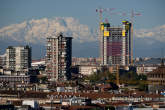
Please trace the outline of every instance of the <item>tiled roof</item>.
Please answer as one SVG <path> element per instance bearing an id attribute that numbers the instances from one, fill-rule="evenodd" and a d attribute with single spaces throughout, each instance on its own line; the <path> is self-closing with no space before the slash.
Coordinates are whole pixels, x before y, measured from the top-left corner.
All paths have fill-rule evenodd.
<path id="1" fill-rule="evenodd" d="M 151 74 L 165 74 L 165 66 L 161 66 L 151 72 L 148 73 L 148 75 Z"/>

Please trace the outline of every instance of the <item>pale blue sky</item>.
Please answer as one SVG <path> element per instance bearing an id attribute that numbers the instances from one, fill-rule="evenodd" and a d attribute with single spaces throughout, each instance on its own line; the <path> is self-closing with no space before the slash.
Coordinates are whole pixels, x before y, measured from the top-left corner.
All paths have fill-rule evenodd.
<path id="1" fill-rule="evenodd" d="M 46 17 L 50 18 L 53 17 L 66 17 L 70 16 L 79 19 L 80 23 L 86 24 L 90 26 L 91 27 L 97 27 L 98 15 L 95 11 L 95 9 L 99 7 L 108 8 L 115 8 L 117 9 L 112 12 L 125 12 L 130 13 L 132 8 L 133 9 L 137 12 L 139 12 L 143 15 L 135 18 L 135 27 L 138 28 L 149 28 L 153 26 L 162 25 L 160 24 L 165 24 L 165 0 L 0 0 L 0 16 L 1 20 L 0 23 L 0 27 L 1 27 L 12 24 L 19 23 L 25 20 L 32 19 L 36 19 Z M 122 18 L 121 16 L 113 15 L 110 17 L 108 13 L 106 11 L 104 14 L 106 18 L 111 18 L 111 20 L 109 20 L 113 23 L 111 24 L 118 25 Z"/>

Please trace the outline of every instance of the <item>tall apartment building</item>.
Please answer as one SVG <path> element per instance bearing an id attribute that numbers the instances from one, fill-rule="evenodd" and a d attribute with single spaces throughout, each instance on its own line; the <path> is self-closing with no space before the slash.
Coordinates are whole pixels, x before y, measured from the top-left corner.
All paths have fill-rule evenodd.
<path id="1" fill-rule="evenodd" d="M 71 65 L 72 49 L 72 37 L 64 37 L 62 33 L 60 33 L 55 36 L 48 37 L 47 40 L 47 47 L 46 64 L 46 72 L 50 81 L 65 81 L 69 79 L 70 79 L 71 75 L 70 68 L 71 70 Z"/>
<path id="2" fill-rule="evenodd" d="M 9 46 L 6 50 L 6 68 L 11 70 L 18 71 L 27 71 L 29 67 L 30 68 L 31 66 L 31 47 L 27 46 L 16 46 L 18 47 Z"/>
<path id="3" fill-rule="evenodd" d="M 102 65 L 129 65 L 131 62 L 131 44 L 132 46 L 131 37 L 131 23 L 127 21 L 123 21 L 122 24 L 123 24 L 122 27 L 112 27 L 111 28 L 110 23 L 101 23 L 100 26 L 100 32 L 101 50 L 101 61 Z"/>

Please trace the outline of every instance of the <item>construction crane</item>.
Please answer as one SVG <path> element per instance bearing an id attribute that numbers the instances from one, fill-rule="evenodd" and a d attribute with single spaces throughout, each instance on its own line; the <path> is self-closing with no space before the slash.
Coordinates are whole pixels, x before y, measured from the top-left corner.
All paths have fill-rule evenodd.
<path id="1" fill-rule="evenodd" d="M 96 9 L 96 12 L 99 13 L 99 23 L 103 22 L 102 21 L 102 16 L 103 12 L 110 12 L 114 10 L 116 8 L 100 8 Z"/>
<path id="2" fill-rule="evenodd" d="M 120 85 L 119 78 L 119 65 L 116 65 L 116 71 L 117 69 L 116 76 L 116 85 L 120 86 L 118 85 Z"/>
<path id="3" fill-rule="evenodd" d="M 99 46 L 100 50 L 99 55 L 100 53 L 100 60 L 102 56 L 102 52 L 101 43 L 102 45 L 101 41 L 102 41 L 101 39 L 102 35 L 101 37 L 101 32 L 100 28 L 101 30 L 101 25 L 100 25 L 103 21 L 102 20 L 103 14 L 102 16 L 103 12 L 110 12 L 114 10 L 116 8 L 100 8 L 96 9 L 96 12 L 99 13 L 99 32 L 98 36 L 99 40 Z M 106 21 L 108 21 L 107 18 Z"/>
<path id="4" fill-rule="evenodd" d="M 117 12 L 113 13 L 111 12 L 116 9 L 114 8 L 100 8 L 96 9 L 96 12 L 99 13 L 99 35 L 98 33 L 99 38 L 99 42 L 100 50 L 99 55 L 100 53 L 100 58 L 102 58 L 102 52 L 101 43 L 102 45 L 101 40 L 102 36 L 101 35 L 101 29 L 100 31 L 101 26 L 100 28 L 101 25 L 100 25 L 103 21 L 102 20 L 103 16 L 103 12 L 107 12 L 111 15 L 115 15 L 114 14 L 123 16 L 127 16 L 127 13 L 118 12 L 117 14 Z M 130 54 L 131 60 L 130 58 L 131 62 L 130 60 L 132 66 L 133 64 L 133 31 L 134 17 L 137 16 L 141 16 L 141 14 L 139 13 L 134 12 L 134 11 L 132 8 L 131 15 L 131 25 L 132 23 L 131 30 L 131 54 L 130 52 L 131 56 Z M 105 22 L 108 22 L 108 19 L 105 19 Z"/>
<path id="5" fill-rule="evenodd" d="M 137 16 L 141 16 L 141 13 L 135 13 L 133 9 L 132 8 L 131 17 L 131 24 L 132 22 L 131 31 L 131 43 L 132 41 L 131 46 L 131 65 L 133 65 L 133 31 L 134 17 Z"/>

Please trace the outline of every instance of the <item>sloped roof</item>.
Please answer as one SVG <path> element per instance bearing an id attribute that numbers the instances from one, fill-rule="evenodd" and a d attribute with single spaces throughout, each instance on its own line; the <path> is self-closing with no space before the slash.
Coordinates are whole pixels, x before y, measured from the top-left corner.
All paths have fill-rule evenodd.
<path id="1" fill-rule="evenodd" d="M 165 67 L 163 59 L 162 58 L 161 66 L 160 66 L 156 69 L 155 69 L 152 71 L 148 73 L 148 75 L 153 74 L 165 74 Z"/>
<path id="2" fill-rule="evenodd" d="M 149 72 L 148 75 L 153 74 L 165 74 L 165 66 L 164 65 L 159 67 L 158 68 L 153 70 L 154 71 Z"/>

